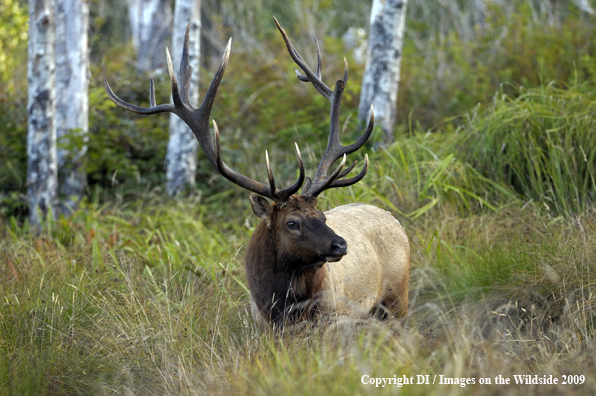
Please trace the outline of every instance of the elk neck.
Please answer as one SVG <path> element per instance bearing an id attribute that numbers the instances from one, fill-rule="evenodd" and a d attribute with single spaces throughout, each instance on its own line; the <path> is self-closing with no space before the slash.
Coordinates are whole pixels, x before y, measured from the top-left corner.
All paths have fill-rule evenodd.
<path id="1" fill-rule="evenodd" d="M 306 319 L 316 315 L 317 309 L 315 299 L 324 288 L 324 283 L 329 271 L 320 259 L 306 259 L 299 254 L 292 252 L 283 241 L 279 231 L 274 227 L 269 228 L 263 220 L 257 227 L 250 240 L 245 261 L 247 279 L 252 296 L 263 316 L 273 322 Z"/>

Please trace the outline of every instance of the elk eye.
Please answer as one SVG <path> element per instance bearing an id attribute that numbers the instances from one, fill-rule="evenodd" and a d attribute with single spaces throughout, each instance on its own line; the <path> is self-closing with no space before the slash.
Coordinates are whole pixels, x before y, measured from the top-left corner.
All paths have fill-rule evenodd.
<path id="1" fill-rule="evenodd" d="M 295 230 L 299 229 L 299 226 L 297 222 L 293 221 L 288 221 L 287 223 L 287 227 L 292 230 Z"/>

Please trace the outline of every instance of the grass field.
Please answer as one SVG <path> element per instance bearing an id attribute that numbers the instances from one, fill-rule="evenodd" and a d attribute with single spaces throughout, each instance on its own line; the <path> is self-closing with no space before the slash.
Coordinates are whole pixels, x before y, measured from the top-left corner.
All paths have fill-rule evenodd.
<path id="1" fill-rule="evenodd" d="M 519 165 L 535 171 L 525 180 L 509 168 L 498 170 L 500 143 L 481 146 L 495 155 L 474 154 L 480 145 L 470 143 L 504 134 L 523 147 L 556 149 L 556 134 L 582 137 L 582 148 L 593 160 L 592 124 L 586 111 L 596 100 L 586 87 L 566 89 L 555 102 L 544 101 L 555 88 L 545 87 L 510 100 L 504 97 L 492 110 L 471 119 L 466 129 L 440 134 L 403 131 L 393 146 L 369 155 L 373 166 L 364 181 L 352 187 L 327 191 L 318 205 L 323 210 L 348 202 L 369 202 L 391 211 L 406 229 L 411 245 L 410 315 L 397 321 L 358 320 L 340 317 L 315 328 L 289 329 L 281 338 L 257 331 L 251 316 L 243 266 L 244 249 L 257 220 L 250 210 L 246 194 L 234 189 L 209 198 L 196 195 L 171 201 L 158 189 L 123 198 L 116 191 L 96 191 L 72 217 L 46 222 L 41 230 L 33 230 L 15 217 L 0 221 L 0 395 L 66 394 L 230 394 L 276 395 L 281 394 L 408 394 L 431 395 L 460 394 L 594 394 L 596 390 L 596 344 L 594 338 L 596 299 L 596 214 L 593 208 L 592 160 L 582 167 L 576 150 L 559 150 L 560 158 L 544 152 L 542 163 Z M 412 378 L 416 383 L 420 374 L 437 383 L 378 387 L 362 383 L 362 378 Z M 554 376 L 558 385 L 516 384 L 514 375 Z M 474 378 L 474 384 L 438 384 L 449 379 Z M 532 154 L 506 157 L 511 166 Z M 495 384 L 498 375 L 510 379 L 510 384 Z M 565 375 L 582 384 L 561 384 Z M 540 120 L 555 126 L 539 129 Z M 555 110 L 566 100 L 565 112 Z M 511 119 L 511 128 L 498 128 Z M 101 193 L 112 197 L 100 201 Z M 579 147 L 574 140 L 567 147 Z"/>

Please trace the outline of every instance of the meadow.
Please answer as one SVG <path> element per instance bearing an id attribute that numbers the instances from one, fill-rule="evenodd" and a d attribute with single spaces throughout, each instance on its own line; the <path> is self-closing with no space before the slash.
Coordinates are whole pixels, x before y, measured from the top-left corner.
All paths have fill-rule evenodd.
<path id="1" fill-rule="evenodd" d="M 319 199 L 322 210 L 350 202 L 369 202 L 391 211 L 406 229 L 411 245 L 410 315 L 402 319 L 383 321 L 337 317 L 328 323 L 310 328 L 288 329 L 281 337 L 257 331 L 251 317 L 242 261 L 246 244 L 257 219 L 250 211 L 244 192 L 225 190 L 218 195 L 191 195 L 175 200 L 167 199 L 158 187 L 124 199 L 115 188 L 111 199 L 102 201 L 100 188 L 70 217 L 46 222 L 40 232 L 11 217 L 0 224 L 1 275 L 0 340 L 0 380 L 2 394 L 553 394 L 590 394 L 595 390 L 596 214 L 590 204 L 594 190 L 592 162 L 577 152 L 595 153 L 588 145 L 594 122 L 587 115 L 596 103 L 594 89 L 585 85 L 561 89 L 551 86 L 530 90 L 515 97 L 504 97 L 453 133 L 436 134 L 403 130 L 396 143 L 384 150 L 369 151 L 372 167 L 365 179 L 353 187 L 328 191 Z M 482 166 L 466 161 L 466 155 L 490 161 L 489 155 L 473 156 L 480 130 L 506 130 L 508 119 L 518 139 L 533 139 L 534 144 L 519 142 L 515 155 L 502 149 L 496 163 L 502 164 L 509 179 L 482 173 Z M 437 384 L 376 387 L 360 382 L 363 376 L 383 377 L 437 376 Z M 552 375 L 560 380 L 558 385 L 516 385 L 514 375 Z M 515 165 L 527 158 L 544 160 L 534 173 L 515 174 Z M 438 384 L 441 375 L 450 378 L 474 378 L 475 384 Z M 581 384 L 561 384 L 566 375 L 585 376 Z M 553 126 L 533 134 L 531 128 L 514 127 L 518 124 Z M 538 175 L 542 190 L 526 190 Z M 509 384 L 494 384 L 498 375 L 511 380 Z M 492 385 L 478 383 L 488 377 Z M 569 111 L 559 112 L 562 102 Z"/>

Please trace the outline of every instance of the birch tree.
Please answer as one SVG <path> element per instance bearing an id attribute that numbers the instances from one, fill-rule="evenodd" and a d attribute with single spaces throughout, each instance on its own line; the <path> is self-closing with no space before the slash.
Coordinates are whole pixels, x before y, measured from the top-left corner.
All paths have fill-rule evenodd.
<path id="1" fill-rule="evenodd" d="M 140 43 L 140 20 L 141 0 L 126 0 L 128 7 L 128 13 L 131 32 L 131 38 L 133 47 L 135 51 L 138 51 Z"/>
<path id="2" fill-rule="evenodd" d="M 88 27 L 89 6 L 86 0 L 56 0 L 56 112 L 57 138 L 60 146 L 57 151 L 59 190 L 62 201 L 62 212 L 67 213 L 76 207 L 83 195 L 86 184 L 86 175 L 82 167 L 87 148 L 88 134 L 88 96 L 89 74 Z"/>
<path id="3" fill-rule="evenodd" d="M 130 22 L 133 46 L 137 52 L 137 67 L 141 72 L 145 72 L 157 69 L 165 64 L 163 53 L 163 49 L 171 33 L 172 13 L 169 0 L 127 0 L 129 11 L 129 18 Z"/>
<path id="4" fill-rule="evenodd" d="M 405 21 L 407 0 L 373 0 L 370 21 L 370 29 L 368 41 L 367 61 L 363 78 L 358 117 L 361 123 L 368 119 L 371 103 L 374 107 L 376 125 L 380 125 L 385 137 L 386 143 L 390 143 L 394 140 L 392 131 L 395 122 L 397 107 L 397 100 L 403 39 L 405 28 Z"/>
<path id="5" fill-rule="evenodd" d="M 54 6 L 54 0 L 29 0 L 29 17 L 28 70 L 27 74 L 28 84 L 28 125 L 27 148 L 28 163 L 27 174 L 27 190 L 29 201 L 30 221 L 32 225 L 39 225 L 41 221 L 40 214 L 44 215 L 51 211 L 55 214 L 55 208 L 57 195 L 56 125 L 54 120 L 55 108 L 55 66 L 54 37 L 55 33 Z"/>
<path id="6" fill-rule="evenodd" d="M 589 1 L 587 0 L 572 0 L 575 5 L 581 10 L 589 14 L 594 15 L 595 11 L 594 10 L 590 5 Z"/>
<path id="7" fill-rule="evenodd" d="M 195 136 L 184 122 L 177 116 L 171 113 L 170 120 L 169 138 L 166 161 L 167 191 L 172 196 L 178 194 L 187 184 L 194 185 L 197 166 L 197 142 Z M 177 0 L 175 7 L 172 47 L 172 53 L 175 60 L 173 64 L 174 70 L 178 71 L 187 27 L 190 23 L 189 38 L 189 63 L 193 70 L 191 81 L 191 102 L 198 103 L 199 99 L 198 85 L 199 81 L 201 20 L 200 21 L 200 0 Z"/>

